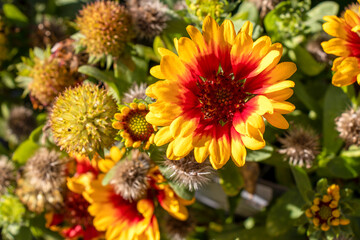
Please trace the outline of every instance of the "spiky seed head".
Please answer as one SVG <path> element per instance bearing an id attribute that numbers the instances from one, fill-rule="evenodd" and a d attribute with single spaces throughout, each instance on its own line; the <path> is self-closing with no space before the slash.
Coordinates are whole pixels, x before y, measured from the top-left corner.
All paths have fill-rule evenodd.
<path id="1" fill-rule="evenodd" d="M 132 86 L 124 95 L 122 102 L 126 103 L 130 103 L 134 101 L 132 100 L 138 99 L 142 99 L 144 100 L 147 96 L 145 92 L 146 92 L 147 84 L 145 83 L 138 84 L 134 83 Z"/>
<path id="2" fill-rule="evenodd" d="M 45 210 L 52 210 L 59 209 L 63 203 L 63 197 L 66 181 L 66 165 L 70 159 L 66 158 L 61 158 L 61 154 L 53 150 L 49 150 L 46 148 L 41 148 L 30 158 L 29 158 L 24 167 L 23 175 L 18 180 L 18 184 L 16 192 L 20 199 L 29 209 L 31 211 L 39 213 Z"/>
<path id="3" fill-rule="evenodd" d="M 32 131 L 36 128 L 36 120 L 35 118 L 32 110 L 27 108 L 23 106 L 18 106 L 13 108 L 12 108 L 10 112 L 10 115 L 7 121 L 7 126 L 8 126 L 11 133 L 15 136 L 18 141 L 22 140 L 28 137 Z"/>
<path id="4" fill-rule="evenodd" d="M 180 185 L 186 187 L 191 191 L 198 190 L 212 181 L 216 174 L 211 165 L 208 161 L 201 163 L 197 163 L 192 153 L 187 156 L 179 160 L 172 160 L 166 159 L 163 164 L 166 168 L 164 175 L 171 179 Z"/>
<path id="5" fill-rule="evenodd" d="M 125 8 L 116 2 L 104 0 L 101 0 L 94 2 L 87 5 L 81 10 L 76 20 L 81 34 L 85 36 L 79 42 L 86 47 L 86 51 L 91 55 L 98 57 L 101 57 L 105 55 L 110 55 L 116 58 L 122 55 L 125 49 L 127 42 L 132 38 L 131 19 L 129 14 Z"/>
<path id="6" fill-rule="evenodd" d="M 69 88 L 60 95 L 55 102 L 50 117 L 50 122 L 55 142 L 62 149 L 69 153 L 84 155 L 92 155 L 104 148 L 110 147 L 115 141 L 114 139 L 117 132 L 112 126 L 112 119 L 117 110 L 117 105 L 114 99 L 104 89 L 92 84 L 85 84 L 74 88 Z"/>
<path id="7" fill-rule="evenodd" d="M 7 157 L 3 156 L 0 156 L 0 196 L 5 193 L 7 189 L 15 179 L 14 167 L 11 161 L 8 160 Z"/>
<path id="8" fill-rule="evenodd" d="M 24 168 L 24 177 L 34 188 L 44 192 L 47 192 L 53 189 L 61 188 L 64 184 L 66 180 L 66 164 L 69 159 L 60 157 L 60 153 L 53 150 L 50 151 L 46 148 L 41 148 L 30 158 L 29 158 Z"/>
<path id="9" fill-rule="evenodd" d="M 57 42 L 62 40 L 65 39 L 66 35 L 64 25 L 64 23 L 59 21 L 53 20 L 55 19 L 44 18 L 42 21 L 33 28 L 30 37 L 31 45 L 34 47 L 46 48 L 48 46 L 52 46 Z"/>
<path id="10" fill-rule="evenodd" d="M 278 153 L 284 154 L 286 159 L 288 160 L 291 165 L 309 168 L 312 166 L 315 158 L 319 153 L 320 146 L 319 145 L 319 138 L 313 130 L 309 128 L 307 129 L 301 126 L 295 126 L 287 132 L 284 138 L 279 138 L 279 142 L 283 145 L 282 146 Z"/>
<path id="11" fill-rule="evenodd" d="M 336 128 L 339 133 L 339 137 L 343 139 L 347 146 L 354 145 L 360 146 L 360 109 L 354 110 L 356 109 L 351 108 L 343 113 L 338 117 L 335 120 Z"/>
<path id="12" fill-rule="evenodd" d="M 33 78 L 28 87 L 30 94 L 31 99 L 35 108 L 40 104 L 41 105 L 46 107 L 51 105 L 55 98 L 59 94 L 67 88 L 75 84 L 76 80 L 72 74 L 68 70 L 66 65 L 62 63 L 61 59 L 55 58 L 46 58 L 43 60 L 38 59 L 40 58 L 35 58 L 35 64 L 32 69 L 30 73 L 30 77 Z"/>
<path id="13" fill-rule="evenodd" d="M 194 231 L 196 225 L 192 215 L 188 215 L 190 216 L 184 221 L 179 220 L 169 215 L 167 215 L 165 223 L 165 230 L 169 239 L 176 240 L 185 240 L 190 233 Z"/>
<path id="14" fill-rule="evenodd" d="M 166 13 L 168 9 L 166 5 L 162 4 L 159 0 L 131 0 L 133 1 L 128 1 L 128 5 L 132 14 L 135 32 L 139 39 L 152 39 L 156 36 L 160 35 L 167 26 L 167 22 L 169 18 Z"/>
<path id="15" fill-rule="evenodd" d="M 151 164 L 149 159 L 147 155 L 136 150 L 133 150 L 133 155 L 131 159 L 122 160 L 116 167 L 116 171 L 113 177 L 110 181 L 110 183 L 113 187 L 115 192 L 120 195 L 126 200 L 130 201 L 134 201 L 138 200 L 143 197 L 146 193 L 149 185 L 147 177 Z"/>

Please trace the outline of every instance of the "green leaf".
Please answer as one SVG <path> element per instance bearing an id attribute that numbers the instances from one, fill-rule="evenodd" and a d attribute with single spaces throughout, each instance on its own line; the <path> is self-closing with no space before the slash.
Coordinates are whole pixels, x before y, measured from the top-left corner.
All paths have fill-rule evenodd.
<path id="1" fill-rule="evenodd" d="M 12 158 L 13 160 L 21 165 L 25 164 L 28 159 L 29 158 L 33 155 L 40 146 L 31 140 L 29 139 L 27 140 L 26 140 L 19 145 L 15 151 Z"/>
<path id="2" fill-rule="evenodd" d="M 317 75 L 325 69 L 326 65 L 325 63 L 321 63 L 317 62 L 309 52 L 305 49 L 299 45 L 293 49 L 296 57 L 296 62 L 299 69 L 304 73 L 309 76 L 315 76 Z"/>
<path id="3" fill-rule="evenodd" d="M 243 1 L 238 9 L 237 13 L 231 18 L 235 19 L 239 19 L 246 20 L 253 22 L 257 22 L 259 18 L 259 12 L 254 4 L 250 2 Z"/>
<path id="4" fill-rule="evenodd" d="M 23 226 L 19 229 L 19 230 L 18 234 L 15 236 L 15 240 L 30 240 L 32 239 L 32 235 L 30 229 L 30 228 Z"/>
<path id="5" fill-rule="evenodd" d="M 344 212 L 347 211 L 346 215 L 347 214 L 353 216 L 360 217 L 360 199 L 351 199 L 349 200 L 348 200 L 344 203 L 345 207 L 345 209 L 343 209 Z"/>
<path id="6" fill-rule="evenodd" d="M 259 150 L 253 150 L 255 151 L 250 150 L 246 150 L 248 151 L 246 158 L 246 161 L 257 162 L 263 161 L 271 157 L 273 153 L 274 149 L 272 146 L 268 145 L 265 146 L 265 147 Z"/>
<path id="7" fill-rule="evenodd" d="M 351 157 L 349 158 L 353 157 L 357 158 L 360 157 L 360 147 L 356 146 L 357 145 L 353 145 L 351 146 L 350 146 L 348 150 L 343 150 L 340 155 L 342 156 L 340 157 Z"/>
<path id="8" fill-rule="evenodd" d="M 170 181 L 168 182 L 171 187 L 178 196 L 186 200 L 192 200 L 194 198 L 195 194 L 195 192 L 193 192 L 189 191 L 186 187 L 183 187 L 178 184 L 174 183 Z"/>
<path id="9" fill-rule="evenodd" d="M 315 111 L 318 116 L 322 116 L 321 115 L 322 110 L 317 102 L 309 93 L 302 82 L 298 79 L 291 79 L 295 82 L 295 86 L 294 91 L 296 95 L 309 110 L 311 110 Z"/>
<path id="10" fill-rule="evenodd" d="M 104 177 L 102 181 L 102 185 L 104 186 L 108 185 L 111 179 L 112 179 L 116 172 L 117 168 L 117 165 L 119 164 L 117 164 L 111 168 Z"/>
<path id="11" fill-rule="evenodd" d="M 3 11 L 5 16 L 10 20 L 21 25 L 28 23 L 28 19 L 27 16 L 22 13 L 15 5 L 8 3 L 7 3 L 3 5 Z"/>
<path id="12" fill-rule="evenodd" d="M 79 72 L 87 75 L 96 79 L 100 81 L 107 82 L 115 82 L 116 80 L 110 72 L 102 71 L 95 67 L 88 65 L 82 65 L 78 70 Z"/>
<path id="13" fill-rule="evenodd" d="M 347 96 L 343 92 L 340 88 L 329 85 L 325 95 L 324 103 L 323 122 L 323 146 L 327 151 L 329 153 L 337 153 L 341 147 L 343 143 L 341 139 L 339 138 L 339 134 L 335 128 L 335 123 L 334 119 L 342 114 L 343 111 L 350 106 L 350 102 Z"/>
<path id="14" fill-rule="evenodd" d="M 30 140 L 34 142 L 38 142 L 39 139 L 41 134 L 42 134 L 42 130 L 44 126 L 42 125 L 38 127 L 32 131 L 29 137 L 29 141 Z"/>
<path id="15" fill-rule="evenodd" d="M 309 10 L 307 14 L 310 20 L 313 21 L 322 21 L 323 17 L 326 16 L 333 15 L 337 15 L 337 14 L 339 10 L 339 4 L 333 1 L 325 1 L 321 2 L 310 10 Z"/>
<path id="16" fill-rule="evenodd" d="M 294 176 L 297 187 L 301 195 L 305 201 L 305 202 L 310 203 L 312 199 L 309 199 L 309 195 L 313 192 L 310 180 L 305 170 L 299 167 L 295 166 L 291 166 L 291 169 Z"/>
<path id="17" fill-rule="evenodd" d="M 355 178 L 359 176 L 360 168 L 360 162 L 358 158 L 357 159 L 345 157 L 334 157 L 327 163 L 326 168 L 330 171 L 333 176 L 345 179 L 350 179 Z"/>
<path id="18" fill-rule="evenodd" d="M 243 187 L 244 185 L 244 181 L 239 169 L 232 161 L 228 161 L 226 165 L 222 168 L 218 170 L 219 175 L 220 179 L 220 183 L 225 193 L 229 196 L 234 196 L 238 194 Z"/>
<path id="19" fill-rule="evenodd" d="M 269 211 L 267 215 L 266 224 L 267 233 L 272 236 L 279 236 L 285 233 L 294 226 L 296 221 L 304 212 L 300 209 L 304 203 L 299 193 L 295 190 L 290 190 L 280 197 Z"/>

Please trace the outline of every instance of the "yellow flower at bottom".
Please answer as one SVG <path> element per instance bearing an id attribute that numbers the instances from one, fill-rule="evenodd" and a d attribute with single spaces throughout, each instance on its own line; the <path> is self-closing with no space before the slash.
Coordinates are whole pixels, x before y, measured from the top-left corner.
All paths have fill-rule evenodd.
<path id="1" fill-rule="evenodd" d="M 282 47 L 280 43 L 271 44 L 270 38 L 266 36 L 260 38 L 254 42 L 252 38 L 253 27 L 250 22 L 246 22 L 237 35 L 231 21 L 225 20 L 220 27 L 215 20 L 208 16 L 204 19 L 202 33 L 193 26 L 188 26 L 187 30 L 191 39 L 184 37 L 174 41 L 178 55 L 166 49 L 159 48 L 159 52 L 162 56 L 159 66 L 153 67 L 149 72 L 155 77 L 163 80 L 149 86 L 146 93 L 149 97 L 156 99 L 155 103 L 149 105 L 149 112 L 145 118 L 151 124 L 162 127 L 157 133 L 154 139 L 155 144 L 159 146 L 169 143 L 167 150 L 167 158 L 177 160 L 187 156 L 193 149 L 196 162 L 202 163 L 208 158 L 215 169 L 222 168 L 231 157 L 237 166 L 243 166 L 246 158 L 246 148 L 257 150 L 266 146 L 263 137 L 265 126 L 264 117 L 270 125 L 286 130 L 289 125 L 283 115 L 294 111 L 295 106 L 286 101 L 293 93 L 294 82 L 287 80 L 296 70 L 295 64 L 288 62 L 279 63 L 282 55 Z"/>
<path id="2" fill-rule="evenodd" d="M 338 56 L 339 57 L 334 60 L 332 69 L 335 73 L 332 79 L 332 84 L 338 87 L 350 85 L 357 81 L 360 85 L 360 48 L 359 44 L 360 38 L 360 20 L 359 11 L 355 11 L 348 9 L 345 13 L 343 19 L 336 16 L 325 16 L 323 20 L 327 21 L 323 24 L 324 31 L 335 38 L 329 40 L 322 43 L 322 47 L 326 53 Z"/>
<path id="3" fill-rule="evenodd" d="M 331 226 L 347 225 L 351 222 L 349 220 L 344 218 L 339 208 L 338 203 L 340 199 L 340 190 L 338 185 L 334 184 L 329 186 L 327 190 L 327 194 L 320 197 L 316 197 L 313 201 L 313 205 L 305 211 L 305 214 L 309 220 L 313 223 L 316 228 L 320 228 L 323 231 L 328 231 Z"/>
<path id="4" fill-rule="evenodd" d="M 145 104 L 132 102 L 134 103 L 130 103 L 130 107 L 124 107 L 121 109 L 121 113 L 116 113 L 114 117 L 116 121 L 113 122 L 113 128 L 120 130 L 120 136 L 124 139 L 126 147 L 141 148 L 147 150 L 152 142 L 154 137 L 154 133 L 156 130 L 156 128 L 146 121 L 145 116 L 149 111 Z"/>

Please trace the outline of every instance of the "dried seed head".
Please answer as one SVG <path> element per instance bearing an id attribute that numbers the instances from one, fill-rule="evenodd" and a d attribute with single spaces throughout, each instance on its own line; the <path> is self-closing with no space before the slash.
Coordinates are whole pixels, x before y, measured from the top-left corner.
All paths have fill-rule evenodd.
<path id="1" fill-rule="evenodd" d="M 36 25 L 32 30 L 30 37 L 31 45 L 34 47 L 46 48 L 48 46 L 52 46 L 57 42 L 63 40 L 66 36 L 64 25 L 62 22 L 53 20 L 54 19 L 45 18 L 42 22 Z"/>
<path id="2" fill-rule="evenodd" d="M 100 0 L 86 5 L 80 12 L 76 21 L 81 33 L 85 37 L 80 40 L 80 43 L 86 47 L 86 51 L 91 55 L 98 57 L 101 57 L 105 55 L 112 55 L 113 57 L 117 57 L 121 56 L 125 49 L 126 43 L 132 38 L 131 19 L 126 9 L 117 2 Z"/>
<path id="3" fill-rule="evenodd" d="M 165 229 L 167 234 L 169 238 L 169 239 L 176 240 L 185 240 L 190 233 L 194 231 L 196 225 L 191 215 L 189 215 L 188 219 L 185 221 L 181 221 L 168 215 L 166 218 L 165 224 L 166 222 Z"/>
<path id="4" fill-rule="evenodd" d="M 313 164 L 315 158 L 319 152 L 319 138 L 312 129 L 306 129 L 302 127 L 295 127 L 288 131 L 284 138 L 279 138 L 279 142 L 282 144 L 282 148 L 279 151 L 279 153 L 286 155 L 285 157 L 291 165 L 296 165 L 301 167 L 305 166 L 306 168 L 310 168 Z"/>
<path id="5" fill-rule="evenodd" d="M 11 109 L 10 116 L 8 119 L 7 124 L 11 133 L 15 136 L 17 140 L 21 141 L 28 137 L 32 131 L 36 128 L 36 120 L 35 118 L 32 110 L 22 106 L 18 106 Z"/>
<path id="6" fill-rule="evenodd" d="M 156 36 L 160 35 L 167 26 L 167 22 L 169 18 L 166 13 L 168 9 L 166 5 L 162 4 L 159 0 L 150 0 L 152 1 L 144 0 L 132 0 L 128 1 L 128 5 L 132 14 L 133 20 L 134 29 L 137 36 L 141 39 L 152 39 Z"/>
<path id="7" fill-rule="evenodd" d="M 39 104 L 46 107 L 51 105 L 56 96 L 67 88 L 71 86 L 76 84 L 76 79 L 71 73 L 61 59 L 55 58 L 45 58 L 43 61 L 38 58 L 34 58 L 35 64 L 32 69 L 29 76 L 33 79 L 28 86 L 30 92 L 30 96 L 35 109 Z"/>
<path id="8" fill-rule="evenodd" d="M 40 148 L 27 162 L 24 168 L 24 177 L 34 188 L 44 192 L 48 192 L 52 189 L 56 189 L 62 187 L 66 180 L 66 164 L 68 160 L 67 158 L 61 158 L 60 153 L 53 150 L 49 150 L 46 148 Z"/>
<path id="9" fill-rule="evenodd" d="M 146 194 L 149 185 L 147 177 L 150 167 L 150 163 L 149 159 L 147 155 L 134 150 L 133 153 L 133 158 L 121 161 L 116 167 L 116 171 L 110 183 L 114 188 L 115 192 L 120 195 L 126 200 L 130 201 L 134 201 L 138 200 Z"/>
<path id="10" fill-rule="evenodd" d="M 360 109 L 359 109 L 355 111 L 355 110 L 351 108 L 343 113 L 338 117 L 335 120 L 336 128 L 339 133 L 340 133 L 339 137 L 343 139 L 346 143 L 347 147 L 354 144 L 355 145 L 360 145 Z"/>
<path id="11" fill-rule="evenodd" d="M 61 158 L 59 153 L 54 150 L 49 150 L 45 148 L 40 148 L 27 162 L 24 168 L 24 174 L 18 181 L 18 188 L 15 190 L 20 199 L 29 209 L 31 211 L 39 213 L 45 210 L 50 210 L 59 209 L 63 203 L 63 199 L 62 195 L 65 188 L 66 180 L 66 164 L 69 160 L 66 158 Z"/>
<path id="12" fill-rule="evenodd" d="M 57 145 L 63 150 L 70 153 L 85 155 L 93 155 L 98 151 L 112 146 L 117 131 L 112 126 L 112 119 L 117 110 L 117 105 L 114 99 L 108 94 L 106 90 L 102 89 L 95 85 L 88 84 L 65 90 L 57 99 L 54 104 L 50 117 L 50 122 L 54 138 Z"/>
<path id="13" fill-rule="evenodd" d="M 192 153 L 187 156 L 179 160 L 172 160 L 166 159 L 163 164 L 165 165 L 166 169 L 164 175 L 176 182 L 176 183 L 186 187 L 191 191 L 197 190 L 210 183 L 216 174 L 216 173 L 209 162 L 197 163 Z"/>
<path id="14" fill-rule="evenodd" d="M 7 157 L 3 156 L 0 156 L 0 196 L 5 193 L 7 189 L 15 179 L 14 167 L 11 161 L 8 160 Z"/>
<path id="15" fill-rule="evenodd" d="M 142 83 L 139 85 L 135 83 L 134 83 L 130 89 L 125 93 L 123 98 L 122 101 L 122 102 L 127 103 L 132 103 L 135 98 L 138 99 L 144 99 L 147 97 L 145 93 L 146 92 L 147 84 L 143 83 Z"/>

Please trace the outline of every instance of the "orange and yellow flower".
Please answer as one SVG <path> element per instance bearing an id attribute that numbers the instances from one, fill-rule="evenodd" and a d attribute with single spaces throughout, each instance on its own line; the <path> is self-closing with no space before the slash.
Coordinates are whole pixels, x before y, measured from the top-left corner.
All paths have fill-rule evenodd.
<path id="1" fill-rule="evenodd" d="M 149 187 L 145 196 L 141 199 L 137 201 L 129 201 L 124 199 L 121 195 L 116 193 L 113 186 L 110 184 L 103 186 L 102 182 L 105 174 L 101 173 L 97 175 L 96 179 L 89 181 L 82 181 L 84 184 L 82 188 L 86 190 L 82 194 L 90 204 L 88 211 L 94 218 L 93 224 L 97 230 L 106 232 L 104 237 L 108 240 L 128 239 L 139 240 L 160 240 L 159 226 L 154 212 L 155 212 L 156 201 L 172 216 L 180 220 L 186 220 L 188 216 L 188 212 L 185 206 L 189 205 L 193 202 L 185 200 L 176 195 L 176 194 L 166 182 L 166 180 L 161 174 L 158 167 L 152 167 L 147 174 L 148 183 Z M 99 168 L 105 173 L 111 169 L 120 160 L 123 153 L 120 149 L 113 147 L 110 152 L 110 156 L 101 160 L 97 160 Z M 81 185 L 81 175 L 78 175 L 75 182 L 76 184 Z M 85 186 L 89 183 L 88 187 Z"/>
<path id="2" fill-rule="evenodd" d="M 293 104 L 286 101 L 293 93 L 294 82 L 287 79 L 297 70 L 294 63 L 287 62 L 279 63 L 282 53 L 282 45 L 278 43 L 272 44 L 269 37 L 264 36 L 253 42 L 252 37 L 253 26 L 247 21 L 236 35 L 233 23 L 226 19 L 220 27 L 209 15 L 204 21 L 202 29 L 203 33 L 193 26 L 188 26 L 187 30 L 191 39 L 184 37 L 174 41 L 178 55 L 166 49 L 160 48 L 159 52 L 162 56 L 160 65 L 153 67 L 150 72 L 155 78 L 166 79 L 149 86 L 146 93 L 150 97 L 157 99 L 155 103 L 151 104 L 146 119 L 151 124 L 162 127 L 157 133 L 154 139 L 156 145 L 160 146 L 169 143 L 167 150 L 167 157 L 174 160 L 183 158 L 194 149 L 195 160 L 201 163 L 209 156 L 210 162 L 215 169 L 221 168 L 231 157 L 237 166 L 244 166 L 246 155 L 246 147 L 253 150 L 262 149 L 266 145 L 263 136 L 265 129 L 264 117 L 271 125 L 285 130 L 290 125 L 282 115 L 292 112 L 295 108 Z"/>
<path id="3" fill-rule="evenodd" d="M 120 136 L 124 139 L 126 147 L 141 148 L 145 150 L 149 149 L 154 137 L 154 132 L 157 130 L 156 127 L 147 122 L 145 118 L 146 115 L 149 111 L 146 105 L 142 103 L 138 103 L 132 102 L 130 104 L 130 108 L 125 106 L 121 109 L 121 113 L 115 113 L 115 120 L 112 125 L 116 129 L 120 130 Z"/>
<path id="4" fill-rule="evenodd" d="M 326 53 L 338 56 L 339 57 L 334 60 L 332 70 L 335 72 L 332 79 L 332 84 L 338 87 L 350 85 L 357 81 L 359 85 L 360 83 L 360 17 L 358 12 L 349 9 L 344 13 L 344 17 L 330 16 L 326 16 L 323 18 L 326 22 L 323 26 L 324 31 L 335 38 L 329 40 L 322 43 L 322 47 Z"/>

